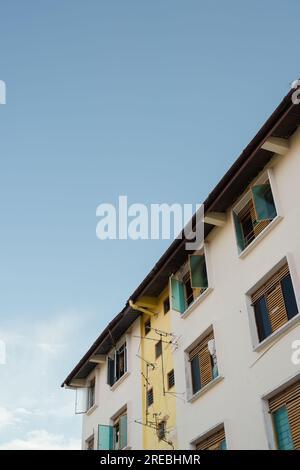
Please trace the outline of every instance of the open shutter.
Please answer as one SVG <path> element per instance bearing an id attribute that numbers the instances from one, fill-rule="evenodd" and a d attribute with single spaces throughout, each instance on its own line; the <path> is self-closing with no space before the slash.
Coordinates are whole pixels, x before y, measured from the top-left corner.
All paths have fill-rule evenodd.
<path id="1" fill-rule="evenodd" d="M 111 386 L 114 384 L 115 380 L 115 362 L 113 358 L 108 357 L 107 364 L 107 383 Z"/>
<path id="2" fill-rule="evenodd" d="M 205 255 L 203 254 L 201 255 L 190 255 L 189 258 L 191 285 L 192 288 L 199 288 L 204 289 L 208 287 L 207 269 L 206 268 Z"/>
<path id="3" fill-rule="evenodd" d="M 184 285 L 182 281 L 180 281 L 174 277 L 171 277 L 170 284 L 171 282 L 171 295 L 172 309 L 182 313 L 186 310 L 186 306 L 185 295 Z"/>
<path id="4" fill-rule="evenodd" d="M 252 193 L 254 205 L 258 222 L 264 220 L 271 220 L 275 218 L 277 214 L 273 197 L 270 186 L 269 184 L 259 184 L 261 185 L 256 185 L 252 187 Z"/>
<path id="5" fill-rule="evenodd" d="M 75 407 L 75 414 L 83 414 L 87 412 L 88 408 L 88 389 L 89 388 L 86 387 L 82 388 L 76 388 Z"/>
<path id="6" fill-rule="evenodd" d="M 112 450 L 113 448 L 113 427 L 108 425 L 99 425 L 98 428 L 98 450 Z"/>
<path id="7" fill-rule="evenodd" d="M 120 417 L 119 425 L 120 427 L 120 449 L 125 449 L 123 448 L 127 447 L 127 414 L 125 414 Z"/>
<path id="8" fill-rule="evenodd" d="M 289 273 L 288 275 L 283 278 L 281 282 L 281 286 L 288 318 L 289 319 L 293 318 L 298 312 L 298 308 L 292 283 L 291 277 Z"/>
<path id="9" fill-rule="evenodd" d="M 233 216 L 234 220 L 235 228 L 237 243 L 240 252 L 242 252 L 244 250 L 245 246 L 244 238 L 242 228 L 238 215 L 233 211 Z"/>

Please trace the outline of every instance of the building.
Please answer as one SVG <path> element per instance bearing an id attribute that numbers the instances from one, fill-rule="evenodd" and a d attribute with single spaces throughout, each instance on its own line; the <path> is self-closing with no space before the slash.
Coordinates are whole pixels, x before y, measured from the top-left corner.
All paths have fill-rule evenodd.
<path id="1" fill-rule="evenodd" d="M 143 449 L 141 426 L 134 421 L 141 421 L 142 413 L 142 402 L 140 368 L 140 360 L 136 355 L 139 346 L 140 322 L 138 315 L 133 312 L 129 315 L 125 308 L 106 328 L 64 382 L 65 387 L 76 389 L 76 413 L 83 413 L 82 432 L 82 449 L 116 450 L 121 449 Z"/>
<path id="2" fill-rule="evenodd" d="M 300 343 L 300 221 L 300 107 L 291 101 L 292 91 L 285 98 L 204 202 L 205 213 L 204 242 L 197 252 L 186 252 L 184 238 L 175 240 L 129 299 L 124 309 L 109 325 L 65 381 L 64 385 L 87 390 L 85 402 L 90 404 L 83 422 L 83 448 L 93 447 L 90 442 L 95 435 L 93 448 L 172 449 L 300 449 L 300 362 L 293 354 Z M 123 357 L 122 376 L 117 366 L 119 354 Z"/>
<path id="3" fill-rule="evenodd" d="M 171 450 L 177 448 L 176 419 L 176 404 L 177 400 L 173 356 L 174 350 L 178 345 L 177 337 L 173 334 L 171 328 L 170 305 L 168 285 L 158 297 L 140 297 L 134 306 L 142 313 L 141 320 L 141 336 L 140 351 L 141 365 L 142 397 L 143 449 L 152 449 Z"/>

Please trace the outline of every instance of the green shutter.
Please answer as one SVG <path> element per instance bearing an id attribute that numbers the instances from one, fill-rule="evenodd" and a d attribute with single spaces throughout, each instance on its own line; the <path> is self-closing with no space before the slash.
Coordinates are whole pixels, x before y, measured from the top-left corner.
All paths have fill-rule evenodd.
<path id="1" fill-rule="evenodd" d="M 115 362 L 112 358 L 108 357 L 107 364 L 107 383 L 111 386 L 114 384 L 115 380 L 114 372 L 115 366 Z"/>
<path id="2" fill-rule="evenodd" d="M 99 425 L 98 428 L 98 450 L 112 450 L 113 448 L 113 427 L 108 425 Z"/>
<path id="3" fill-rule="evenodd" d="M 172 309 L 182 313 L 186 310 L 185 291 L 183 282 L 180 281 L 173 277 L 171 279 L 171 291 Z"/>
<path id="4" fill-rule="evenodd" d="M 119 425 L 120 427 L 120 449 L 127 447 L 127 415 L 125 414 L 120 417 Z"/>
<path id="5" fill-rule="evenodd" d="M 220 448 L 220 450 L 227 450 L 227 446 L 225 438 L 221 443 Z"/>
<path id="6" fill-rule="evenodd" d="M 293 450 L 294 448 L 292 439 L 287 410 L 286 406 L 283 406 L 273 413 L 274 423 L 276 431 L 278 447 L 279 450 Z"/>
<path id="7" fill-rule="evenodd" d="M 242 228 L 238 215 L 233 211 L 233 214 L 235 227 L 237 242 L 240 253 L 241 252 L 244 250 L 245 246 L 244 238 Z"/>
<path id="8" fill-rule="evenodd" d="M 208 286 L 208 282 L 206 264 L 204 255 L 191 255 L 190 254 L 189 259 L 191 278 L 191 284 L 192 288 L 207 288 Z"/>
<path id="9" fill-rule="evenodd" d="M 270 184 L 263 184 L 257 185 L 252 187 L 253 200 L 256 212 L 258 222 L 265 220 L 271 220 L 275 218 L 277 214 L 273 197 L 271 190 Z"/>

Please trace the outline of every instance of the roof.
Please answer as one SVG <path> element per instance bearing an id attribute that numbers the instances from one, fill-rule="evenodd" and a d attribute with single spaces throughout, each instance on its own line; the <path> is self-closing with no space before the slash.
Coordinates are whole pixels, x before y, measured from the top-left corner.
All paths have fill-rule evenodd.
<path id="1" fill-rule="evenodd" d="M 204 212 L 226 212 L 249 184 L 273 157 L 273 153 L 261 148 L 264 142 L 270 137 L 289 138 L 295 131 L 300 124 L 300 106 L 292 103 L 291 97 L 294 90 L 291 90 L 284 98 L 272 114 L 208 196 L 204 202 Z M 73 379 L 85 378 L 97 365 L 88 361 L 93 354 L 107 354 L 117 340 L 121 337 L 140 314 L 129 307 L 129 299 L 124 308 L 107 326 L 61 385 L 69 385 Z M 185 261 L 188 254 L 185 248 L 186 237 L 182 231 L 182 238 L 176 238 L 130 297 L 134 302 L 140 295 L 158 296 L 167 284 L 170 275 L 178 270 Z M 205 223 L 205 238 L 214 226 Z M 192 222 L 195 224 L 195 214 Z"/>

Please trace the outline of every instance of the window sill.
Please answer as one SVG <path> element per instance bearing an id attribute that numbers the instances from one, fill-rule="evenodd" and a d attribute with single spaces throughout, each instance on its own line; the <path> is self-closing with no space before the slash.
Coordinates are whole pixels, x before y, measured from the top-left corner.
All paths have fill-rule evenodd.
<path id="1" fill-rule="evenodd" d="M 91 407 L 87 410 L 86 415 L 91 415 L 95 410 L 98 406 L 95 402 Z"/>
<path id="2" fill-rule="evenodd" d="M 296 315 L 290 320 L 280 328 L 262 341 L 253 347 L 253 351 L 255 352 L 259 352 L 269 345 L 274 342 L 286 333 L 291 329 L 297 324 L 300 323 L 300 313 Z"/>
<path id="3" fill-rule="evenodd" d="M 281 221 L 283 217 L 279 215 L 277 215 L 261 233 L 246 247 L 243 251 L 239 253 L 239 258 L 243 259 L 244 258 L 248 255 L 248 253 L 252 251 L 261 240 L 266 237 L 271 230 Z"/>
<path id="4" fill-rule="evenodd" d="M 197 392 L 189 398 L 186 400 L 190 403 L 192 403 L 195 401 L 218 383 L 222 381 L 224 378 L 225 377 L 220 375 L 214 379 Z"/>
<path id="5" fill-rule="evenodd" d="M 194 310 L 207 296 L 213 289 L 212 287 L 208 287 L 194 302 L 190 304 L 188 308 L 181 314 L 181 318 L 183 319 L 189 316 Z"/>
<path id="6" fill-rule="evenodd" d="M 127 378 L 130 373 L 129 371 L 128 371 L 124 373 L 122 377 L 115 382 L 110 388 L 111 391 L 113 391 Z"/>

